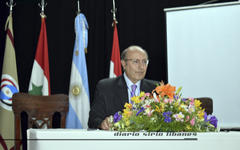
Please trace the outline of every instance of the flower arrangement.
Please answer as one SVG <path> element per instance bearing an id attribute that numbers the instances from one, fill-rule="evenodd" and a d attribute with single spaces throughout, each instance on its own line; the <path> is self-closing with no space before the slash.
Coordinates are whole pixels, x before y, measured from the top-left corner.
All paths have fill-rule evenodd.
<path id="1" fill-rule="evenodd" d="M 181 87 L 176 91 L 174 86 L 161 82 L 154 90 L 150 93 L 141 92 L 139 96 L 135 96 L 131 98 L 131 103 L 126 103 L 124 107 L 123 112 L 118 112 L 113 115 L 110 120 L 112 124 L 111 130 L 120 131 L 137 132 L 137 131 L 160 132 L 200 132 L 217 131 L 217 118 L 214 116 L 207 115 L 205 111 L 200 107 L 201 103 L 199 100 L 192 98 L 181 98 L 182 94 L 180 93 Z"/>

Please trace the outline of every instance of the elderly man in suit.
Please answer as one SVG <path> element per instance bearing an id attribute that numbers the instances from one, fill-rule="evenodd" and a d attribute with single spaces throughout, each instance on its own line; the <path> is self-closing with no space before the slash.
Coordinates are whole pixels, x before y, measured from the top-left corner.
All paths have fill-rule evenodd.
<path id="1" fill-rule="evenodd" d="M 144 79 L 147 69 L 149 60 L 148 59 L 148 55 L 145 50 L 138 46 L 130 46 L 122 52 L 121 57 L 121 64 L 124 71 L 123 75 L 116 78 L 111 78 L 100 80 L 97 84 L 93 102 L 91 106 L 89 117 L 89 123 L 88 121 L 89 128 L 97 128 L 105 130 L 109 130 L 110 126 L 109 120 L 109 116 L 113 115 L 117 112 L 123 109 L 126 102 L 130 103 L 131 97 L 135 95 L 139 95 L 140 91 L 151 92 L 156 86 L 157 82 L 152 80 Z"/>

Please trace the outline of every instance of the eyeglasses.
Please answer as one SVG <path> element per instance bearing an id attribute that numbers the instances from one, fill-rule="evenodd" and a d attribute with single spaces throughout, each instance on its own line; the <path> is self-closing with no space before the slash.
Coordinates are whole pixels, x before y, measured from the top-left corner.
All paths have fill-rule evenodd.
<path id="1" fill-rule="evenodd" d="M 144 60 L 134 59 L 125 59 L 125 61 L 131 61 L 134 65 L 138 65 L 142 63 L 143 65 L 147 66 L 149 62 L 149 60 L 143 59 Z"/>

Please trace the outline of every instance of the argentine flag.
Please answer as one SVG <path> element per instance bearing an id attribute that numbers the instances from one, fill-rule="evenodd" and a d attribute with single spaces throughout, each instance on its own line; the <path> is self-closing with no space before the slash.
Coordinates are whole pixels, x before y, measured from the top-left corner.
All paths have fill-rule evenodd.
<path id="1" fill-rule="evenodd" d="M 85 54 L 84 52 L 87 47 L 88 39 L 88 24 L 85 17 L 82 13 L 81 13 L 76 16 L 75 21 L 75 32 L 76 36 L 74 48 L 72 66 L 71 70 L 71 74 L 69 90 L 69 112 L 67 116 L 66 123 L 66 128 L 75 128 L 88 129 L 88 124 L 87 126 L 89 116 L 90 104 L 89 90 L 88 83 L 88 79 L 86 63 Z"/>

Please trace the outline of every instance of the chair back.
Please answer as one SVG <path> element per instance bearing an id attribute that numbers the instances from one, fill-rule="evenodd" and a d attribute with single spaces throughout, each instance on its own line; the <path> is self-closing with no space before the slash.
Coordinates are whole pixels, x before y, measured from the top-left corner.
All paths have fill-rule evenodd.
<path id="1" fill-rule="evenodd" d="M 204 108 L 206 113 L 208 114 L 212 114 L 213 112 L 213 102 L 212 98 L 208 97 L 200 97 L 195 99 L 200 100 L 201 104 L 202 102 L 201 107 Z"/>
<path id="2" fill-rule="evenodd" d="M 52 128 L 53 119 L 53 115 L 57 112 L 59 112 L 61 116 L 60 123 L 60 128 L 65 128 L 65 124 L 66 116 L 68 112 L 69 103 L 68 98 L 68 96 L 64 94 L 58 94 L 47 96 L 40 96 L 30 95 L 26 93 L 17 93 L 13 95 L 13 97 L 12 106 L 15 118 L 15 149 L 19 150 L 20 149 L 20 145 L 21 139 L 20 140 L 21 130 L 21 113 L 25 111 L 28 117 L 28 128 Z"/>

